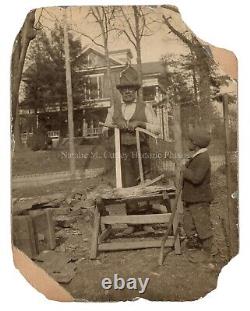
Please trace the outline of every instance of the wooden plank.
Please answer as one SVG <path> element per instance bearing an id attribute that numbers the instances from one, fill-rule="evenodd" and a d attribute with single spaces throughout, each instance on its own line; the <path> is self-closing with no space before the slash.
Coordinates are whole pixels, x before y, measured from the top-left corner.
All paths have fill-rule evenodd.
<path id="1" fill-rule="evenodd" d="M 167 213 L 165 214 L 157 214 L 137 215 L 133 215 L 119 216 L 113 215 L 115 216 L 105 216 L 101 217 L 101 223 L 104 224 L 125 224 L 123 223 L 130 224 L 151 224 L 162 223 L 166 223 L 170 220 L 171 213 Z"/>
<path id="2" fill-rule="evenodd" d="M 29 215 L 31 216 L 35 235 L 38 253 L 45 250 L 54 249 L 56 246 L 55 230 L 55 226 L 52 217 L 53 212 L 52 209 L 46 209 L 44 210 L 33 210 L 29 211 Z"/>
<path id="3" fill-rule="evenodd" d="M 122 180 L 121 163 L 121 158 L 120 141 L 120 130 L 119 128 L 115 128 L 114 130 L 115 138 L 115 159 L 116 177 L 116 188 L 122 188 Z"/>
<path id="4" fill-rule="evenodd" d="M 144 181 L 144 178 L 142 162 L 141 150 L 140 141 L 140 135 L 139 130 L 136 130 L 136 140 L 137 150 L 138 162 L 139 168 L 140 180 L 143 184 Z"/>
<path id="5" fill-rule="evenodd" d="M 181 196 L 181 195 L 183 180 L 182 174 L 181 174 L 179 182 L 175 199 L 171 205 L 171 209 L 172 211 L 171 216 L 169 220 L 167 230 L 163 237 L 161 244 L 161 248 L 159 256 L 158 263 L 160 265 L 162 265 L 164 260 L 164 254 L 165 242 L 168 240 L 170 232 L 173 226 L 173 222 L 176 216 L 176 212 L 178 211 L 178 201 Z"/>
<path id="6" fill-rule="evenodd" d="M 13 243 L 16 247 L 22 251 L 28 256 L 33 259 L 38 253 L 33 225 L 32 222 L 31 216 L 27 215 L 21 215 L 19 216 L 13 216 L 12 221 L 12 237 Z"/>
<path id="7" fill-rule="evenodd" d="M 98 243 L 98 239 L 100 227 L 100 214 L 97 207 L 96 209 L 95 207 L 94 218 L 93 231 L 91 244 L 90 255 L 90 259 L 95 259 L 97 256 Z"/>
<path id="8" fill-rule="evenodd" d="M 102 251 L 121 250 L 137 249 L 148 248 L 157 248 L 161 246 L 161 240 L 145 240 L 141 241 L 137 241 L 117 242 L 113 242 L 100 244 L 98 247 L 98 250 Z M 165 244 L 165 247 L 172 247 L 174 244 L 174 237 L 169 237 Z"/>
<path id="9" fill-rule="evenodd" d="M 51 249 L 55 249 L 56 245 L 55 228 L 55 226 L 53 218 L 53 209 L 49 208 L 50 209 L 46 209 L 45 211 L 47 218 L 48 227 L 49 241 L 48 240 L 50 248 Z"/>

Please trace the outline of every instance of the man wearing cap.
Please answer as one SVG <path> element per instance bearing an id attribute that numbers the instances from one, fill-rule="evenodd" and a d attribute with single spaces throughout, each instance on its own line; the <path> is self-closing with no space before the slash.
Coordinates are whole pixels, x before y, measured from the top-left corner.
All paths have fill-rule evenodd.
<path id="1" fill-rule="evenodd" d="M 117 89 L 120 91 L 122 98 L 122 102 L 120 106 L 115 103 L 115 107 L 111 107 L 108 113 L 105 123 L 108 125 L 114 125 L 120 128 L 121 150 L 121 159 L 122 179 L 123 187 L 131 187 L 138 184 L 139 173 L 136 142 L 135 128 L 138 127 L 144 128 L 155 134 L 159 133 L 160 129 L 156 115 L 151 105 L 138 101 L 137 91 L 139 90 L 141 86 L 138 80 L 137 71 L 130 66 L 128 66 L 120 73 L 120 84 L 117 85 Z M 150 165 L 149 148 L 146 134 L 140 133 L 140 141 L 141 147 L 143 168 L 145 179 L 150 178 Z M 138 213 L 137 204 L 127 204 L 127 214 L 131 215 Z M 123 234 L 131 234 L 135 229 L 135 227 L 131 226 Z M 144 226 L 144 231 L 153 231 L 152 227 L 148 226 Z"/>
<path id="2" fill-rule="evenodd" d="M 183 172 L 183 184 L 182 199 L 184 203 L 184 213 L 183 226 L 187 236 L 187 246 L 189 249 L 196 248 L 201 248 L 206 254 L 211 255 L 213 243 L 213 235 L 210 214 L 210 203 L 213 198 L 210 185 L 211 165 L 207 147 L 210 142 L 210 136 L 207 130 L 200 127 L 195 127 L 189 134 L 188 149 L 194 153 L 182 170 Z"/>

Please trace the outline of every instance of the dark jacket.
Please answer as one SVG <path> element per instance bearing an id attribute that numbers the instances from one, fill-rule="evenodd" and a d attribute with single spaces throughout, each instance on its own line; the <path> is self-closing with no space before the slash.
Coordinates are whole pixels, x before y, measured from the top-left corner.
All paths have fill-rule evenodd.
<path id="1" fill-rule="evenodd" d="M 197 155 L 189 161 L 186 168 L 183 172 L 183 183 L 182 200 L 189 203 L 207 202 L 211 202 L 213 198 L 211 189 L 210 184 L 211 168 L 211 164 L 208 153 L 207 151 Z"/>

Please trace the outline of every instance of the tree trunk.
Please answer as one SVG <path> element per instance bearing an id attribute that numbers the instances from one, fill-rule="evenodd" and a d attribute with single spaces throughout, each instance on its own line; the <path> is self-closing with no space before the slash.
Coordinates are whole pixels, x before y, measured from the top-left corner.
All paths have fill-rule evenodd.
<path id="1" fill-rule="evenodd" d="M 183 147 L 182 138 L 181 117 L 181 110 L 180 103 L 176 100 L 173 106 L 173 125 L 174 139 L 176 167 L 175 166 L 176 172 L 176 179 L 175 181 L 177 186 L 179 180 L 181 169 L 181 163 L 183 159 Z"/>
<path id="2" fill-rule="evenodd" d="M 74 137 L 74 133 L 73 104 L 72 90 L 71 69 L 70 59 L 69 42 L 68 35 L 67 14 L 67 8 L 65 8 L 64 17 L 64 44 L 65 54 L 66 84 L 67 98 L 68 120 L 68 126 L 69 148 L 69 152 L 74 156 L 69 158 L 70 168 L 71 178 L 74 179 L 75 177 L 76 166 L 74 154 L 75 154 Z"/>
<path id="3" fill-rule="evenodd" d="M 106 37 L 104 40 L 105 57 L 107 68 L 107 77 L 109 85 L 110 92 L 109 96 L 110 95 L 111 106 L 114 105 L 114 93 L 111 74 L 111 69 L 109 53 L 108 46 L 108 41 Z"/>
<path id="4" fill-rule="evenodd" d="M 199 121 L 201 119 L 200 102 L 199 92 L 198 88 L 198 84 L 196 70 L 196 64 L 195 66 L 196 59 L 193 51 L 191 49 L 191 65 L 192 77 L 193 81 L 194 95 L 195 105 L 197 109 L 198 117 Z"/>
<path id="5" fill-rule="evenodd" d="M 109 91 L 109 93 L 111 105 L 112 107 L 114 104 L 114 116 L 113 114 L 114 119 L 118 116 L 122 115 L 121 114 L 121 105 L 115 105 L 115 100 L 113 86 L 112 82 L 111 69 L 109 52 L 108 47 L 108 33 L 105 32 L 105 27 L 104 29 L 103 21 L 100 20 L 99 23 L 102 34 L 103 40 L 104 49 L 105 53 L 105 58 L 107 69 L 107 79 L 109 86 L 110 93 Z"/>
<path id="6" fill-rule="evenodd" d="M 135 22 L 135 26 L 136 44 L 137 62 L 137 67 L 139 83 L 142 85 L 142 69 L 141 50 L 141 41 L 139 28 L 139 24 L 140 18 L 137 6 L 133 6 Z M 143 100 L 143 94 L 142 89 L 143 88 L 141 87 L 138 92 L 139 102 L 142 102 Z"/>
<path id="7" fill-rule="evenodd" d="M 199 104 L 201 109 L 201 105 L 208 105 L 210 102 L 210 68 L 209 64 L 210 60 L 209 57 L 204 49 L 203 45 L 200 43 L 198 39 L 193 36 L 192 40 L 186 39 L 188 38 L 172 26 L 172 25 L 169 21 L 170 19 L 163 15 L 162 17 L 164 22 L 169 29 L 182 41 L 188 46 L 190 50 L 191 56 L 193 55 L 196 59 L 197 63 L 197 76 L 198 74 L 197 84 L 199 87 L 198 91 L 199 97 Z M 203 114 L 202 119 L 210 114 Z"/>
<path id="8" fill-rule="evenodd" d="M 11 90 L 12 114 L 12 127 L 14 128 L 15 150 L 21 147 L 20 127 L 19 114 L 19 92 L 22 75 L 25 59 L 29 44 L 31 40 L 35 37 L 36 33 L 34 29 L 35 15 L 35 10 L 31 10 L 28 14 L 25 20 L 24 24 L 17 37 L 14 44 L 12 58 L 11 86 Z"/>

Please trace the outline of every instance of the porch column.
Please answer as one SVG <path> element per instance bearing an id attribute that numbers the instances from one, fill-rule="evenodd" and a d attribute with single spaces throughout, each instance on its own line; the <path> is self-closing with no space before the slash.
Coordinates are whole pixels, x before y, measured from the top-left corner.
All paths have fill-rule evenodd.
<path id="1" fill-rule="evenodd" d="M 83 118 L 82 125 L 82 135 L 84 138 L 87 134 L 87 125 L 86 120 L 87 119 Z"/>

